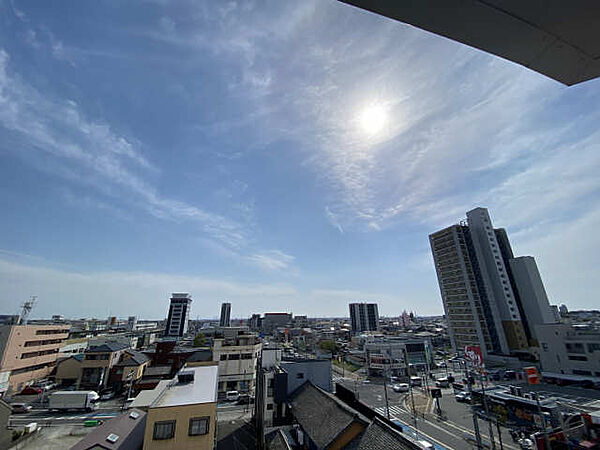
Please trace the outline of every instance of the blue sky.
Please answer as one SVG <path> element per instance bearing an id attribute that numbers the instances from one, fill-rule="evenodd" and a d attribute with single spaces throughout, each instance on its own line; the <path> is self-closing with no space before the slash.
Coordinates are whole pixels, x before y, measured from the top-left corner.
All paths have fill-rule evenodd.
<path id="1" fill-rule="evenodd" d="M 506 227 L 517 255 L 535 255 L 551 301 L 577 308 L 595 308 L 599 262 L 600 81 L 594 80 L 569 88 L 517 65 L 423 31 L 332 1 L 211 2 L 23 1 L 0 1 L 0 296 L 3 313 L 15 313 L 20 303 L 31 295 L 40 297 L 34 317 L 59 313 L 72 317 L 138 314 L 142 318 L 163 318 L 170 291 L 192 292 L 194 317 L 217 317 L 220 301 L 232 301 L 232 316 L 245 317 L 254 312 L 285 311 L 312 316 L 346 315 L 349 301 L 378 301 L 381 315 L 399 315 L 405 308 L 421 314 L 439 314 L 442 308 L 428 245 L 428 234 L 461 219 L 474 206 L 488 206 L 496 226 Z"/>

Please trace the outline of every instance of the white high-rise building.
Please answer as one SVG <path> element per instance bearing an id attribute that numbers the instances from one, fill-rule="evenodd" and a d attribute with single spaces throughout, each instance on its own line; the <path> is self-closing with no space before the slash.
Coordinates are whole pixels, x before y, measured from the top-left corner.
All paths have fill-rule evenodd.
<path id="1" fill-rule="evenodd" d="M 170 304 L 165 333 L 165 337 L 171 337 L 180 338 L 184 336 L 187 331 L 189 316 L 192 300 L 190 293 L 173 293 L 170 300 Z"/>
<path id="2" fill-rule="evenodd" d="M 514 257 L 505 229 L 494 229 L 487 208 L 476 208 L 467 213 L 467 220 L 434 233 L 429 236 L 451 340 L 455 351 L 462 351 L 465 346 L 480 346 L 484 354 L 511 355 L 529 351 L 529 346 L 536 346 L 535 326 L 555 322 L 535 261 L 532 257 Z"/>

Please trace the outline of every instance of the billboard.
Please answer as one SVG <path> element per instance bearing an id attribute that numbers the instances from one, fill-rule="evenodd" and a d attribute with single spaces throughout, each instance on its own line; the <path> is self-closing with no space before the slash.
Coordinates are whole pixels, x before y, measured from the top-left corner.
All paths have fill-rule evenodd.
<path id="1" fill-rule="evenodd" d="M 464 354 L 465 358 L 472 366 L 477 368 L 481 368 L 485 367 L 483 356 L 480 346 L 464 346 Z"/>

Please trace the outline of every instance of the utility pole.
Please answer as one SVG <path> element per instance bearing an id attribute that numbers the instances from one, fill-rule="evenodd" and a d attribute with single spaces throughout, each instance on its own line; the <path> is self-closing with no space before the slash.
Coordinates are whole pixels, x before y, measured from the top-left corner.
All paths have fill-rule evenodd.
<path id="1" fill-rule="evenodd" d="M 411 375 L 410 365 L 407 352 L 406 347 L 404 347 L 405 361 L 406 368 L 408 376 L 408 380 L 409 392 L 411 399 L 412 407 L 412 411 L 414 426 L 417 440 L 418 438 L 418 429 L 416 411 L 413 392 L 412 386 Z"/>
<path id="2" fill-rule="evenodd" d="M 472 395 L 471 376 L 466 362 L 465 360 L 464 365 L 466 372 L 467 386 L 469 395 L 471 399 L 471 407 L 474 427 L 475 437 L 476 437 L 477 449 L 481 449 L 483 448 L 477 417 Z"/>
<path id="3" fill-rule="evenodd" d="M 496 448 L 493 431 L 492 420 L 492 419 L 490 415 L 488 404 L 485 393 L 485 380 L 483 379 L 483 375 L 481 375 L 480 378 L 481 379 L 482 391 L 484 406 L 488 422 L 491 445 L 492 450 L 495 450 Z"/>

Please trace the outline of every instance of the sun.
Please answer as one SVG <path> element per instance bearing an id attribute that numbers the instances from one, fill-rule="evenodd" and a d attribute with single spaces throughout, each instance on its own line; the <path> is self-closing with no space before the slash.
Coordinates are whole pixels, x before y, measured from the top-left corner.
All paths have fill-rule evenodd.
<path id="1" fill-rule="evenodd" d="M 383 129 L 387 122 L 388 117 L 387 112 L 383 106 L 379 105 L 374 105 L 366 108 L 360 113 L 359 122 L 362 129 L 366 134 L 373 135 L 378 134 Z"/>

